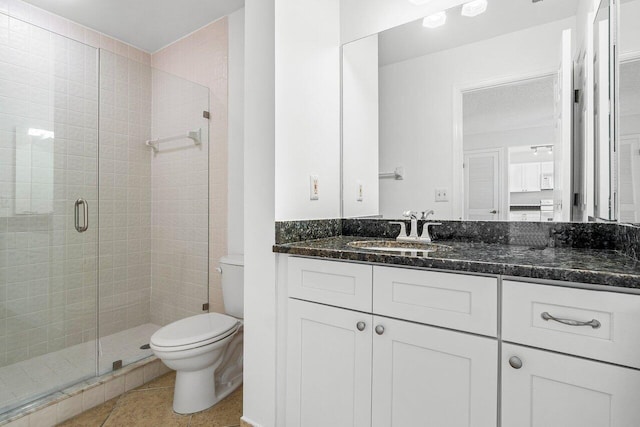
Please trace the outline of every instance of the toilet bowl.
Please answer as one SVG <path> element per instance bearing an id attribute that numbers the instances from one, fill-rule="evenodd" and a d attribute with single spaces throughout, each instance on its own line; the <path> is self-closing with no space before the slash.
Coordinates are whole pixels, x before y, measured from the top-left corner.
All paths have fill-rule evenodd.
<path id="1" fill-rule="evenodd" d="M 242 382 L 243 348 L 243 293 L 244 283 L 242 255 L 229 255 L 221 259 L 219 271 L 222 275 L 222 288 L 226 314 L 214 313 L 200 314 L 176 321 L 159 329 L 150 339 L 150 346 L 156 356 L 168 367 L 176 371 L 173 408 L 176 413 L 187 414 L 204 410 L 214 405 L 236 389 Z"/>
<path id="2" fill-rule="evenodd" d="M 224 397 L 217 393 L 216 370 L 224 361 L 224 356 L 228 349 L 230 344 L 241 330 L 242 324 L 239 320 L 227 315 L 216 313 L 207 313 L 186 318 L 170 324 L 160 329 L 151 337 L 150 344 L 151 348 L 155 354 L 167 367 L 176 370 L 176 377 L 173 407 L 174 411 L 181 414 L 186 414 L 201 411 L 212 406 Z"/>

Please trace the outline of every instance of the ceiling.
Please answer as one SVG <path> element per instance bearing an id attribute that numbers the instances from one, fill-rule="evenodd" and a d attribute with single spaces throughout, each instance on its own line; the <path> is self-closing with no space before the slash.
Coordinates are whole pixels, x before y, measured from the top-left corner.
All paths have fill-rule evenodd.
<path id="1" fill-rule="evenodd" d="M 460 16 L 460 6 L 454 7 L 447 12 L 447 21 L 445 25 L 435 29 L 423 28 L 421 19 L 382 32 L 379 36 L 379 62 L 381 66 L 479 41 L 531 27 L 575 16 L 580 0 L 545 0 L 534 3 L 530 0 L 488 0 L 488 7 L 485 13 L 472 18 Z"/>
<path id="2" fill-rule="evenodd" d="M 103 33 L 146 51 L 152 53 L 213 21 L 241 8 L 244 6 L 244 0 L 25 0 L 29 3 Z"/>
<path id="3" fill-rule="evenodd" d="M 555 110 L 556 76 L 546 77 L 522 81 L 514 84 L 507 84 L 464 93 L 463 102 L 463 119 L 465 135 L 492 133 L 516 129 L 521 129 L 541 127 L 555 127 Z M 521 102 L 524 98 L 528 102 Z"/>

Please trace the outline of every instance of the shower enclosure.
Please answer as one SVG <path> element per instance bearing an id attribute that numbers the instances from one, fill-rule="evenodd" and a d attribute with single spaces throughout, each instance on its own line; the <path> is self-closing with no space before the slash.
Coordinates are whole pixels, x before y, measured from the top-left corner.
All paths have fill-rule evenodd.
<path id="1" fill-rule="evenodd" d="M 208 299 L 208 129 L 209 89 L 104 50 L 99 50 L 0 13 L 0 415 L 85 380 L 90 379 L 152 355 L 145 345 L 160 326 L 205 310 Z"/>

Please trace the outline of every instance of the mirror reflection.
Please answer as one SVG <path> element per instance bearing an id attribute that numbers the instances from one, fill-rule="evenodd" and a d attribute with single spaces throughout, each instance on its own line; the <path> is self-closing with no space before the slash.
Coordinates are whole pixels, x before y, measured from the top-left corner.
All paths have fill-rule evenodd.
<path id="1" fill-rule="evenodd" d="M 485 12 L 464 14 L 462 5 L 446 10 L 446 15 L 408 23 L 343 46 L 343 215 L 347 217 L 370 216 L 397 218 L 405 211 L 435 211 L 435 219 L 570 221 L 577 201 L 585 199 L 582 174 L 573 175 L 572 116 L 574 106 L 573 61 L 581 48 L 576 41 L 577 17 L 581 1 L 489 0 Z"/>
<path id="2" fill-rule="evenodd" d="M 618 82 L 619 94 L 618 115 L 619 119 L 618 134 L 618 165 L 619 179 L 618 183 L 619 205 L 619 218 L 620 222 L 640 223 L 640 28 L 638 24 L 640 20 L 640 0 L 632 0 L 620 3 L 619 54 L 619 63 Z"/>

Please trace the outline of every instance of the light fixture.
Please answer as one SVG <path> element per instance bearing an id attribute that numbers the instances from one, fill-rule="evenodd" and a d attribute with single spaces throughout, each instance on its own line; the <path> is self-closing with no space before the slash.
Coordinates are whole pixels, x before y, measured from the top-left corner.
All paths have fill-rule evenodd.
<path id="1" fill-rule="evenodd" d="M 548 154 L 551 155 L 553 154 L 553 148 L 551 145 L 549 148 Z"/>
<path id="2" fill-rule="evenodd" d="M 429 28 L 436 28 L 441 26 L 446 23 L 446 11 L 441 11 L 428 16 L 423 19 L 422 26 Z"/>
<path id="3" fill-rule="evenodd" d="M 473 0 L 463 5 L 461 13 L 462 16 L 470 17 L 474 17 L 483 13 L 486 11 L 488 3 L 487 0 Z"/>
<path id="4" fill-rule="evenodd" d="M 409 0 L 409 2 L 417 6 L 423 5 L 433 0 Z"/>
<path id="5" fill-rule="evenodd" d="M 533 147 L 533 153 L 534 155 L 538 155 L 538 147 Z"/>

